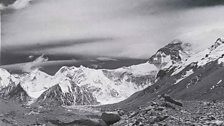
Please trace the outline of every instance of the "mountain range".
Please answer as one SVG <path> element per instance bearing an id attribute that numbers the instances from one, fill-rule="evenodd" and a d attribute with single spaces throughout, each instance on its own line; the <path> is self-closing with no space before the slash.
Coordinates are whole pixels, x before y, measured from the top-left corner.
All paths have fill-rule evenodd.
<path id="1" fill-rule="evenodd" d="M 156 98 L 161 95 L 167 94 L 177 99 L 184 100 L 223 100 L 223 85 L 224 69 L 223 65 L 224 59 L 224 41 L 219 38 L 213 45 L 204 50 L 197 52 L 192 51 L 191 44 L 175 40 L 157 51 L 155 54 L 151 56 L 147 62 L 136 65 L 114 69 L 95 69 L 82 66 L 78 67 L 71 66 L 71 67 L 64 66 L 53 75 L 50 75 L 38 69 L 34 70 L 30 73 L 16 74 L 10 74 L 6 69 L 0 69 L 0 96 L 5 99 L 25 104 L 52 105 L 62 105 L 66 106 L 77 105 L 96 105 L 113 104 L 114 106 L 125 107 L 136 107 Z"/>
<path id="2" fill-rule="evenodd" d="M 87 68 L 83 66 L 77 67 L 68 67 L 64 66 L 54 75 L 49 75 L 37 69 L 29 73 L 19 74 L 11 74 L 5 70 L 1 69 L 1 89 L 0 93 L 2 97 L 10 100 L 15 97 L 20 101 L 24 103 L 31 104 L 37 103 L 40 104 L 45 104 L 47 103 L 59 105 L 85 105 L 108 104 L 118 102 L 125 99 L 137 91 L 141 90 L 154 83 L 156 74 L 158 70 L 154 65 L 147 63 L 143 63 L 145 64 L 133 65 L 133 66 L 110 70 L 106 69 L 93 69 Z"/>

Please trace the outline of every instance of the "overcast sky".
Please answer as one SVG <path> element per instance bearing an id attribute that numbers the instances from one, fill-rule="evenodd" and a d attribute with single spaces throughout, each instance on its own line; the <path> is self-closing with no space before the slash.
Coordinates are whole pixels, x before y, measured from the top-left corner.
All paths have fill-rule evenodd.
<path id="1" fill-rule="evenodd" d="M 179 39 L 183 41 L 192 43 L 195 49 L 199 49 L 204 48 L 213 43 L 219 37 L 224 37 L 224 15 L 223 17 L 224 8 L 222 0 L 35 0 L 28 6 L 20 10 L 24 5 L 20 3 L 10 9 L 2 12 L 2 34 L 1 49 L 5 54 L 9 53 L 22 54 L 43 54 L 66 55 L 76 55 L 100 57 L 127 58 L 134 58 L 147 59 L 158 49 L 171 41 L 175 39 Z M 23 2 L 28 0 L 19 0 Z"/>

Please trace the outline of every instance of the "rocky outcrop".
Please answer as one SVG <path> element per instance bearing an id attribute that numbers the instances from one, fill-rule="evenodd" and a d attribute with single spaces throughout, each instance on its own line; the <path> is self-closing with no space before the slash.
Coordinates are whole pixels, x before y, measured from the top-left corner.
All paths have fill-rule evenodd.
<path id="1" fill-rule="evenodd" d="M 107 125 L 111 125 L 119 121 L 120 121 L 121 118 L 118 113 L 112 113 L 104 112 L 103 114 L 102 112 L 101 118 Z"/>
<path id="2" fill-rule="evenodd" d="M 163 95 L 162 93 L 161 98 L 163 98 L 165 102 L 168 102 L 179 106 L 183 107 L 183 104 L 180 102 L 172 98 L 168 95 L 164 94 Z"/>
<path id="3" fill-rule="evenodd" d="M 176 105 L 172 105 L 168 103 L 158 100 L 156 102 L 152 102 L 149 104 L 145 106 L 139 107 L 139 109 L 134 110 L 127 113 L 121 117 L 122 119 L 118 122 L 113 125 L 114 126 L 149 126 L 179 126 L 179 125 L 184 126 L 196 125 L 217 126 L 223 126 L 224 124 L 223 117 L 221 116 L 223 112 L 222 110 L 223 104 L 219 103 L 219 104 L 215 103 L 199 102 L 188 102 L 183 103 L 184 107 L 182 108 Z"/>
<path id="4" fill-rule="evenodd" d="M 168 64 L 174 64 L 174 63 L 183 61 L 189 57 L 190 55 L 191 48 L 191 44 L 187 43 L 184 43 L 179 40 L 174 40 L 174 41 L 170 43 L 164 47 L 160 49 L 149 59 L 149 63 L 154 64 L 158 67 L 161 68 L 162 68 Z"/>
<path id="5" fill-rule="evenodd" d="M 68 106 L 73 105 L 94 105 L 99 104 L 96 99 L 90 92 L 83 88 L 82 88 L 75 84 L 71 85 L 71 90 L 67 91 L 69 92 L 64 92 L 59 84 L 52 87 L 46 91 L 37 99 L 36 103 L 37 103 L 41 105 L 57 105 L 55 106 L 66 105 Z"/>
<path id="6" fill-rule="evenodd" d="M 21 86 L 20 84 L 16 85 L 10 85 L 4 88 L 0 91 L 0 96 L 4 99 L 8 100 L 12 100 L 14 102 L 23 103 L 27 103 L 30 99 L 31 101 L 31 99 L 26 92 Z"/>

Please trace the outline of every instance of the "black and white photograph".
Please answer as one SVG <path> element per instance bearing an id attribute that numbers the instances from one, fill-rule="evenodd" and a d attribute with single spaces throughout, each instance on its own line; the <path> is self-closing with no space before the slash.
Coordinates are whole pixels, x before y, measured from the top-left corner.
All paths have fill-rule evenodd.
<path id="1" fill-rule="evenodd" d="M 0 0 L 0 126 L 224 126 L 224 0 Z"/>

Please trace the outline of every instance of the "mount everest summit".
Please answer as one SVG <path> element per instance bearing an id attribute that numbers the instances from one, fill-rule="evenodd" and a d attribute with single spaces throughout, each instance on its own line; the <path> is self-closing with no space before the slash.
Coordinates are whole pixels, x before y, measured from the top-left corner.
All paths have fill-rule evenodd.
<path id="1" fill-rule="evenodd" d="M 224 71 L 223 67 L 224 45 L 224 41 L 220 38 L 215 41 L 215 43 L 206 49 L 195 53 L 190 52 L 188 56 L 184 60 L 171 63 L 167 63 L 163 68 L 158 71 L 156 82 L 152 85 L 141 91 L 137 92 L 131 96 L 127 99 L 115 105 L 116 106 L 127 108 L 136 108 L 140 105 L 148 103 L 145 101 L 150 101 L 157 98 L 162 95 L 167 94 L 173 98 L 178 99 L 184 101 L 223 101 L 223 84 Z"/>

